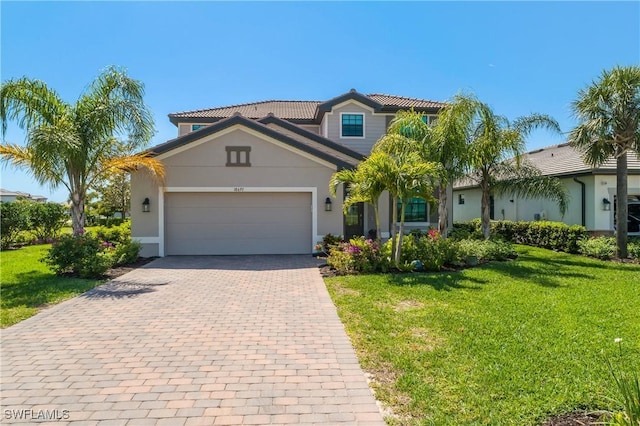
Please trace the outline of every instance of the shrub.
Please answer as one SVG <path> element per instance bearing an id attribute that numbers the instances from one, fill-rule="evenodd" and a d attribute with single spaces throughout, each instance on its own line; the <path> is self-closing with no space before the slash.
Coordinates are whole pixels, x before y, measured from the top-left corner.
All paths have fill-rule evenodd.
<path id="1" fill-rule="evenodd" d="M 129 239 L 128 241 L 119 243 L 115 246 L 115 250 L 113 255 L 114 259 L 114 265 L 122 265 L 134 263 L 138 258 L 142 246 L 139 242 Z"/>
<path id="2" fill-rule="evenodd" d="M 400 270 L 408 270 L 415 269 L 410 267 L 413 263 L 420 265 L 422 269 L 430 271 L 438 271 L 446 264 L 452 264 L 457 263 L 458 255 L 456 242 L 451 239 L 444 240 L 437 230 L 431 230 L 425 234 L 418 232 L 413 232 L 403 238 L 402 254 L 400 261 L 401 265 L 397 265 Z M 391 243 L 389 240 L 385 245 L 383 251 L 385 255 L 390 256 L 391 248 Z"/>
<path id="3" fill-rule="evenodd" d="M 382 271 L 386 270 L 386 263 L 381 254 L 380 248 L 374 240 L 361 237 L 352 239 L 348 242 L 342 242 L 329 251 L 329 255 L 327 259 L 327 264 L 333 267 L 340 273 L 345 274 L 350 273 Z"/>
<path id="4" fill-rule="evenodd" d="M 638 260 L 640 260 L 640 240 L 633 239 L 628 242 L 628 253 L 629 257 Z"/>
<path id="5" fill-rule="evenodd" d="M 88 233 L 81 232 L 73 235 L 63 235 L 51 248 L 42 260 L 58 275 L 65 274 L 71 274 L 86 278 L 101 277 L 114 263 L 114 246 L 108 242 L 104 242 Z"/>
<path id="6" fill-rule="evenodd" d="M 506 221 L 491 221 L 491 231 L 492 239 L 500 239 L 514 243 L 522 244 L 544 248 L 572 253 L 578 253 L 579 249 L 578 242 L 588 237 L 585 226 L 575 225 L 570 226 L 560 222 L 539 221 L 533 222 L 518 222 Z M 467 222 L 454 224 L 454 229 L 458 230 L 455 234 L 456 236 L 466 234 L 472 237 L 476 237 L 479 235 L 480 225 L 479 219 Z"/>
<path id="7" fill-rule="evenodd" d="M 51 202 L 47 203 L 29 202 L 27 207 L 30 220 L 31 230 L 35 238 L 41 241 L 51 240 L 58 236 L 68 217 L 67 209 L 60 204 Z"/>
<path id="8" fill-rule="evenodd" d="M 28 207 L 27 203 L 19 201 L 13 202 L 4 202 L 0 203 L 0 249 L 6 249 L 16 244 L 20 232 L 28 230 L 30 224 Z"/>
<path id="9" fill-rule="evenodd" d="M 580 253 L 586 256 L 594 257 L 600 259 L 607 260 L 613 258 L 616 253 L 616 243 L 615 238 L 609 237 L 600 237 L 596 238 L 585 239 L 578 242 L 579 249 Z"/>
<path id="10" fill-rule="evenodd" d="M 131 221 L 126 221 L 116 226 L 107 227 L 105 226 L 100 226 L 93 230 L 93 232 L 97 238 L 111 243 L 115 245 L 121 243 L 125 243 L 131 240 Z"/>

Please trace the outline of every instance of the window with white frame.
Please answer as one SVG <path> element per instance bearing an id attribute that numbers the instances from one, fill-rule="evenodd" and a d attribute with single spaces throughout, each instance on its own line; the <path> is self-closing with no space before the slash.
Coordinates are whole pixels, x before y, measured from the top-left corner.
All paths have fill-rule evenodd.
<path id="1" fill-rule="evenodd" d="M 350 113 L 342 113 L 341 116 L 341 137 L 364 137 L 364 114 Z"/>
<path id="2" fill-rule="evenodd" d="M 192 124 L 191 127 L 191 131 L 195 131 L 206 126 L 205 124 Z"/>

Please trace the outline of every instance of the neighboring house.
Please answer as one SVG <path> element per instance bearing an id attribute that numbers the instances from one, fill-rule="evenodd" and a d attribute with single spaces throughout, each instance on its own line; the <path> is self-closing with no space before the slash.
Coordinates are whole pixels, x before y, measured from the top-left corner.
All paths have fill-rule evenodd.
<path id="1" fill-rule="evenodd" d="M 509 195 L 492 197 L 490 208 L 492 219 L 522 221 L 547 220 L 583 225 L 590 231 L 606 233 L 612 233 L 614 229 L 616 198 L 616 160 L 611 159 L 598 168 L 591 167 L 582 160 L 579 152 L 566 143 L 528 152 L 524 156 L 541 170 L 544 175 L 559 177 L 570 194 L 570 200 L 567 212 L 562 216 L 556 203 L 547 199 L 524 199 Z M 460 180 L 454 187 L 454 202 L 453 217 L 456 222 L 472 220 L 480 217 L 480 205 L 481 193 L 477 186 Z M 628 153 L 629 235 L 640 235 L 640 161 L 634 153 Z"/>
<path id="2" fill-rule="evenodd" d="M 178 137 L 149 150 L 166 165 L 166 180 L 160 188 L 142 171 L 132 174 L 132 235 L 143 244 L 142 256 L 248 254 L 310 254 L 315 244 L 327 234 L 350 236 L 368 234 L 375 226 L 372 208 L 362 205 L 355 206 L 345 215 L 342 210 L 343 188 L 339 188 L 337 199 L 330 199 L 328 187 L 332 174 L 343 168 L 353 168 L 369 154 L 374 143 L 384 134 L 389 123 L 399 110 L 412 108 L 425 114 L 428 121 L 434 120 L 443 104 L 431 101 L 379 94 L 365 95 L 352 91 L 327 101 L 268 101 L 170 114 L 169 118 L 178 128 Z M 425 226 L 437 221 L 437 212 L 431 212 L 423 200 L 414 200 L 408 219 L 416 225 Z M 389 236 L 391 211 L 389 196 L 384 194 L 381 203 L 382 236 Z"/>
<path id="3" fill-rule="evenodd" d="M 47 198 L 43 196 L 37 195 L 33 195 L 28 193 L 16 191 L 11 191 L 0 188 L 0 202 L 10 202 L 14 201 L 19 198 L 37 202 L 46 202 Z"/>

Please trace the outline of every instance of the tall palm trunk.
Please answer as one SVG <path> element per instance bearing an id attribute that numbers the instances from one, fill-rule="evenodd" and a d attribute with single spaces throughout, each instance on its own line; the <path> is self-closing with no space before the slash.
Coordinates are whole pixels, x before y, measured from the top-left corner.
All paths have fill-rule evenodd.
<path id="1" fill-rule="evenodd" d="M 448 232 L 448 227 L 447 188 L 447 184 L 440 182 L 438 190 L 438 229 L 440 234 L 443 238 L 447 238 Z"/>
<path id="2" fill-rule="evenodd" d="M 628 171 L 626 150 L 619 149 L 623 153 L 617 152 L 616 195 L 617 195 L 616 206 L 616 230 L 617 254 L 619 258 L 627 258 L 628 254 L 627 245 L 628 223 Z"/>
<path id="3" fill-rule="evenodd" d="M 395 249 L 395 256 L 394 258 L 396 265 L 399 265 L 401 256 L 403 238 L 404 234 L 404 224 L 405 216 L 406 204 L 404 200 L 402 200 L 401 203 L 400 224 L 398 234 L 399 232 L 398 238 L 397 245 Z"/>
<path id="4" fill-rule="evenodd" d="M 71 214 L 73 233 L 75 234 L 80 233 L 84 229 L 85 219 L 84 197 L 82 197 L 80 193 L 75 191 L 70 194 L 71 204 Z"/>
<path id="5" fill-rule="evenodd" d="M 372 203 L 374 211 L 375 220 L 376 226 L 376 241 L 379 243 L 381 240 L 380 218 L 379 213 L 379 203 L 377 200 L 373 203 Z"/>
<path id="6" fill-rule="evenodd" d="M 487 240 L 490 238 L 490 193 L 489 189 L 487 185 L 482 185 L 481 210 L 481 226 L 484 239 Z"/>

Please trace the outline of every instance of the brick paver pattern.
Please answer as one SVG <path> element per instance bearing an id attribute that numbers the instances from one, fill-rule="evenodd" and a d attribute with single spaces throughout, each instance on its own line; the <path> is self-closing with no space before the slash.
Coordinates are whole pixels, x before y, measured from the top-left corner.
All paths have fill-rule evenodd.
<path id="1" fill-rule="evenodd" d="M 1 424 L 34 423 L 38 416 L 54 416 L 54 421 L 37 424 L 124 425 L 349 424 L 384 425 L 382 417 L 317 268 L 317 262 L 309 256 L 196 256 L 162 258 L 78 297 L 48 309 L 29 319 L 1 331 Z"/>

